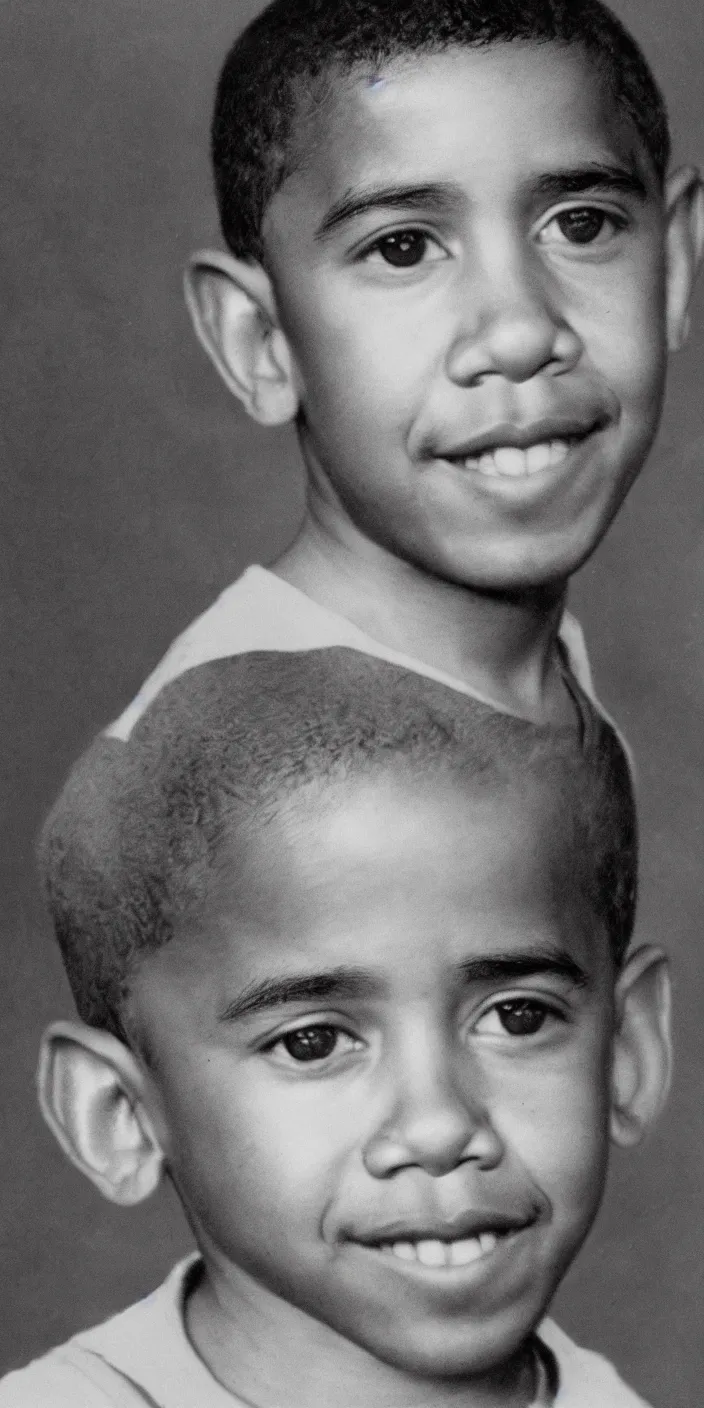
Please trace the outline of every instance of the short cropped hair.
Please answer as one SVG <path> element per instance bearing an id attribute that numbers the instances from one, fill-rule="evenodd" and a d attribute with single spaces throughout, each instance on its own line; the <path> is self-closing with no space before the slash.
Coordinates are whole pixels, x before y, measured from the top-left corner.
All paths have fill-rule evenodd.
<path id="1" fill-rule="evenodd" d="M 262 224 L 268 203 L 295 166 L 297 123 L 330 77 L 364 68 L 371 78 L 382 64 L 412 54 L 441 52 L 452 47 L 479 47 L 509 42 L 552 43 L 581 47 L 593 60 L 618 105 L 639 136 L 661 182 L 671 154 L 668 118 L 662 94 L 640 47 L 616 17 L 598 0 L 274 0 L 241 34 L 227 56 L 218 83 L 211 132 L 211 152 L 222 231 L 229 248 L 238 257 L 263 262 Z"/>
<path id="2" fill-rule="evenodd" d="M 636 887 L 636 824 L 628 764 L 613 728 L 597 716 L 586 743 L 575 728 L 545 727 L 508 715 L 426 677 L 343 647 L 304 652 L 251 653 L 198 666 L 164 688 L 143 715 L 126 742 L 102 735 L 78 763 L 46 822 L 39 844 L 40 864 L 56 932 L 79 1013 L 84 1020 L 128 1040 L 123 1019 L 132 974 L 145 954 L 159 949 L 190 916 L 197 918 L 224 842 L 246 845 L 250 836 L 264 833 L 273 847 L 276 835 L 265 825 L 283 804 L 313 790 L 314 803 L 336 785 L 391 772 L 423 780 L 431 775 L 463 787 L 469 804 L 480 794 L 538 788 L 549 815 L 564 884 L 606 933 L 615 964 L 621 961 L 633 930 Z"/>

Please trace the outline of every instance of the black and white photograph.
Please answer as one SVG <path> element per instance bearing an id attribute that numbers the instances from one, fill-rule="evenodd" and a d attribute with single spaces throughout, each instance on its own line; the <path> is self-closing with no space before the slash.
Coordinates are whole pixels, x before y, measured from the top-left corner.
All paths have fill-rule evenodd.
<path id="1" fill-rule="evenodd" d="M 1 530 L 3 710 L 0 1140 L 0 1408 L 701 1408 L 704 1270 L 704 728 L 704 283 L 704 10 L 676 0 L 62 0 L 5 0 L 0 8 L 2 165 Z"/>

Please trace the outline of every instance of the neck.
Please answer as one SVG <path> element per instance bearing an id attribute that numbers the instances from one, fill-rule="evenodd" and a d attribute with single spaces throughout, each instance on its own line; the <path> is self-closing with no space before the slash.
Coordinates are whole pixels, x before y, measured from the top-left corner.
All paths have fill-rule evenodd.
<path id="1" fill-rule="evenodd" d="M 382 644 L 456 678 L 507 711 L 540 722 L 571 722 L 573 712 L 556 666 L 554 645 L 564 605 L 565 584 L 511 594 L 491 593 L 443 579 L 400 557 L 362 534 L 350 521 L 340 521 L 310 503 L 301 530 L 292 545 L 273 566 L 272 571 L 320 604 L 345 617 Z"/>
<path id="2" fill-rule="evenodd" d="M 269 1292 L 235 1267 L 220 1275 L 211 1266 L 193 1290 L 185 1308 L 186 1329 L 196 1353 L 223 1387 L 252 1408 L 310 1408 L 311 1403 L 333 1404 L 339 1408 L 425 1408 L 505 1408 L 529 1408 L 535 1393 L 535 1356 L 531 1343 L 520 1347 L 512 1359 L 495 1370 L 473 1377 L 446 1379 L 423 1376 L 386 1363 L 324 1323 Z"/>

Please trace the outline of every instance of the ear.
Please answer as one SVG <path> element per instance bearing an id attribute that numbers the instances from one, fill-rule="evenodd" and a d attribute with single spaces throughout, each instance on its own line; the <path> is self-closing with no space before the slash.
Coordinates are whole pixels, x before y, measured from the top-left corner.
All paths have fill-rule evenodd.
<path id="1" fill-rule="evenodd" d="M 699 173 L 694 167 L 684 167 L 674 172 L 668 179 L 666 189 L 666 316 L 668 349 L 675 351 L 682 347 L 688 336 L 690 324 L 688 309 L 691 293 L 704 248 L 704 191 Z"/>
<path id="2" fill-rule="evenodd" d="M 42 1039 L 37 1077 L 41 1113 L 70 1161 L 86 1175 L 110 1201 L 125 1205 L 135 1204 L 147 1198 L 159 1183 L 165 1161 L 144 1104 L 145 1083 L 141 1068 L 129 1049 L 111 1034 L 76 1022 L 62 1021 L 50 1025 Z"/>
<path id="3" fill-rule="evenodd" d="M 637 1145 L 655 1121 L 665 1102 L 671 1082 L 672 1058 L 670 1027 L 671 1009 L 671 990 L 668 964 L 665 955 L 655 948 L 644 946 L 635 951 L 625 962 L 616 986 L 616 1024 L 613 1047 L 611 1086 L 611 1135 L 613 1142 L 625 1148 Z"/>
<path id="4" fill-rule="evenodd" d="M 198 338 L 229 388 L 255 420 L 265 425 L 282 425 L 294 419 L 298 409 L 298 399 L 293 362 L 287 339 L 278 325 L 275 302 L 270 279 L 261 266 L 217 252 L 203 251 L 193 256 L 184 275 L 185 298 Z"/>

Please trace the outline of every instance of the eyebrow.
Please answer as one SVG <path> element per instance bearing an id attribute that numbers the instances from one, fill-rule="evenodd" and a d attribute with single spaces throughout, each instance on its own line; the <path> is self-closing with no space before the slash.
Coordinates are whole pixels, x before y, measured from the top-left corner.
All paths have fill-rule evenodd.
<path id="1" fill-rule="evenodd" d="M 400 209 L 451 216 L 464 204 L 464 194 L 458 185 L 450 182 L 415 185 L 395 185 L 371 186 L 355 191 L 350 189 L 332 205 L 315 231 L 315 239 L 320 242 L 341 226 L 374 209 Z M 646 200 L 648 193 L 645 183 L 634 168 L 590 161 L 573 168 L 566 168 L 546 173 L 527 183 L 532 193 L 550 200 L 594 190 L 619 192 Z"/>
<path id="2" fill-rule="evenodd" d="M 322 240 L 341 225 L 371 210 L 379 208 L 409 209 L 423 213 L 454 214 L 463 201 L 461 189 L 453 183 L 427 183 L 419 185 L 388 185 L 363 188 L 357 191 L 348 190 L 329 210 L 315 232 L 315 240 Z"/>
<path id="3" fill-rule="evenodd" d="M 220 1015 L 219 1021 L 230 1022 L 286 1005 L 307 1002 L 368 1000 L 384 996 L 389 986 L 381 979 L 362 969 L 339 967 L 332 970 L 315 974 L 269 977 L 247 986 L 240 995 L 229 1003 Z M 566 979 L 574 986 L 585 987 L 588 983 L 587 974 L 566 951 L 550 949 L 466 959 L 458 965 L 456 971 L 462 985 L 492 982 L 507 982 L 547 973 Z"/>
<path id="4" fill-rule="evenodd" d="M 549 974 L 566 979 L 573 985 L 582 988 L 588 985 L 589 980 L 586 971 L 564 950 L 549 948 L 542 950 L 532 950 L 521 953 L 498 954 L 487 957 L 468 959 L 458 965 L 458 973 L 463 983 L 467 984 L 498 981 L 503 982 L 544 974 Z"/>
<path id="5" fill-rule="evenodd" d="M 240 995 L 227 1005 L 219 1019 L 223 1021 L 231 1021 L 288 1004 L 312 1001 L 333 1000 L 358 1000 L 379 996 L 384 985 L 365 970 L 343 967 L 339 967 L 326 972 L 266 978 L 247 986 Z"/>
<path id="6" fill-rule="evenodd" d="M 529 184 L 535 194 L 551 200 L 592 190 L 610 191 L 633 195 L 645 201 L 648 195 L 647 186 L 634 167 L 595 162 L 589 162 L 574 168 L 567 168 L 545 173 Z"/>

